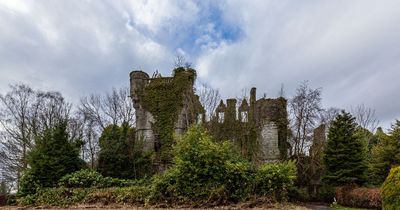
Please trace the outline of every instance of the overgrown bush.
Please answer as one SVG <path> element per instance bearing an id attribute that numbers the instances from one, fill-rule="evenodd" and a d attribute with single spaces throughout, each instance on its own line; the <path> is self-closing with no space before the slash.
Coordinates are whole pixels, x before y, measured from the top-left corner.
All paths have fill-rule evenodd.
<path id="1" fill-rule="evenodd" d="M 25 170 L 21 178 L 19 183 L 18 196 L 24 196 L 29 195 L 37 193 L 36 192 L 40 187 L 40 186 L 36 178 L 32 175 L 31 170 L 27 169 L 28 170 Z"/>
<path id="2" fill-rule="evenodd" d="M 147 181 L 145 179 L 139 180 L 117 179 L 119 178 L 103 177 L 98 171 L 88 169 L 84 169 L 79 171 L 66 175 L 59 180 L 59 186 L 70 188 L 85 188 L 92 187 L 96 188 L 119 187 L 125 187 L 138 185 L 142 184 Z"/>
<path id="3" fill-rule="evenodd" d="M 337 203 L 341 205 L 353 207 L 366 208 L 381 208 L 382 204 L 381 194 L 381 190 L 378 188 L 372 188 L 358 187 L 354 185 L 348 185 L 350 186 L 346 186 L 338 187 L 336 189 L 336 195 Z"/>
<path id="4" fill-rule="evenodd" d="M 150 202 L 170 201 L 177 202 L 189 202 L 197 204 L 207 203 L 222 203 L 230 201 L 237 201 L 245 199 L 250 195 L 252 175 L 250 164 L 245 160 L 233 149 L 233 145 L 229 142 L 219 143 L 215 143 L 202 127 L 195 126 L 189 129 L 182 139 L 178 139 L 174 152 L 175 152 L 174 165 L 165 173 L 155 177 L 152 186 L 152 192 L 150 198 Z"/>
<path id="5" fill-rule="evenodd" d="M 382 206 L 384 210 L 394 210 L 399 208 L 400 206 L 400 166 L 397 167 L 393 168 L 392 168 L 382 187 Z"/>
<path id="6" fill-rule="evenodd" d="M 286 199 L 287 195 L 289 189 L 293 187 L 296 177 L 297 169 L 294 161 L 287 161 L 289 162 L 277 163 L 268 163 L 261 166 L 257 171 L 255 177 L 255 193 L 258 195 L 271 195 L 275 198 L 279 200 Z"/>
<path id="7" fill-rule="evenodd" d="M 18 199 L 18 205 L 40 205 L 63 206 L 75 204 L 80 203 L 86 203 L 90 204 L 97 203 L 108 204 L 112 203 L 127 204 L 132 204 L 139 205 L 144 204 L 147 197 L 149 193 L 149 188 L 146 186 L 131 186 L 133 187 L 128 187 L 106 188 L 102 189 L 86 188 L 67 188 L 63 187 L 53 188 L 44 188 L 40 189 L 34 194 L 25 196 Z"/>
<path id="8" fill-rule="evenodd" d="M 312 192 L 313 188 L 295 186 L 289 189 L 288 195 L 289 201 L 298 202 L 317 202 L 332 203 L 334 200 L 335 195 L 335 191 L 334 187 L 327 185 L 321 185 L 323 186 L 318 186 L 315 193 L 309 193 Z"/>
<path id="9" fill-rule="evenodd" d="M 36 193 L 25 196 L 18 199 L 18 205 L 44 205 L 59 206 L 63 206 L 82 202 L 88 193 L 94 189 L 88 188 L 68 188 L 60 187 L 58 188 L 43 188 L 39 189 Z"/>
<path id="10" fill-rule="evenodd" d="M 131 187 L 108 188 L 102 189 L 98 189 L 89 193 L 84 200 L 85 203 L 98 203 L 107 204 L 111 203 L 130 204 L 141 205 L 145 203 L 145 201 L 149 194 L 149 188 L 146 186 L 133 186 Z"/>
<path id="11" fill-rule="evenodd" d="M 101 174 L 94 170 L 86 169 L 84 169 L 70 174 L 68 174 L 62 177 L 59 182 L 59 185 L 66 187 L 73 187 L 77 188 L 86 187 L 97 187 L 100 185 L 104 182 L 104 178 Z"/>
<path id="12" fill-rule="evenodd" d="M 172 166 L 162 174 L 154 176 L 151 180 L 122 180 L 103 176 L 96 171 L 82 170 L 62 177 L 59 183 L 60 188 L 39 188 L 35 194 L 27 194 L 19 200 L 19 204 L 32 205 L 67 205 L 77 203 L 95 203 L 99 202 L 104 204 L 113 203 L 143 204 L 170 205 L 189 204 L 193 206 L 205 205 L 209 206 L 245 200 L 250 197 L 263 197 L 269 200 L 278 199 L 286 200 L 288 189 L 292 187 L 296 174 L 296 168 L 294 162 L 264 164 L 257 171 L 247 160 L 243 159 L 230 142 L 216 143 L 205 131 L 202 127 L 195 126 L 190 128 L 188 132 L 179 140 L 174 148 L 175 159 Z"/>
<path id="13" fill-rule="evenodd" d="M 7 195 L 6 196 L 6 205 L 16 205 L 17 203 L 17 196 L 14 194 L 9 194 Z"/>

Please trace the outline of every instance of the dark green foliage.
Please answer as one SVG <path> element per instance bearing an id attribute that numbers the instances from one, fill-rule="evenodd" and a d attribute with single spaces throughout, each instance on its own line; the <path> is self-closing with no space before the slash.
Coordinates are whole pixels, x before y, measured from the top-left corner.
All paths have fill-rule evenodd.
<path id="1" fill-rule="evenodd" d="M 99 140 L 101 149 L 99 154 L 98 167 L 98 171 L 103 175 L 107 177 L 122 178 L 122 179 L 137 178 L 142 177 L 150 171 L 150 156 L 143 154 L 140 142 L 135 140 L 134 135 L 135 131 L 127 123 L 123 123 L 121 126 L 111 125 L 105 128 Z"/>
<path id="2" fill-rule="evenodd" d="M 361 140 L 356 137 L 355 133 L 356 127 L 355 118 L 349 113 L 342 111 L 331 124 L 331 126 L 329 130 L 327 146 L 325 152 L 324 160 L 326 167 L 326 173 L 324 180 L 328 183 L 337 186 L 354 183 L 355 184 L 363 184 L 366 179 L 365 147 Z"/>
<path id="3" fill-rule="evenodd" d="M 8 194 L 6 197 L 7 201 L 6 205 L 12 206 L 17 205 L 17 196 L 14 194 Z"/>
<path id="4" fill-rule="evenodd" d="M 77 171 L 73 173 L 69 174 L 66 175 L 61 178 L 58 184 L 61 186 L 68 187 L 80 188 L 85 187 L 96 187 L 100 185 L 103 181 L 104 177 L 101 174 L 94 170 L 88 169 L 82 169 L 84 170 Z"/>
<path id="5" fill-rule="evenodd" d="M 148 186 L 132 186 L 130 187 L 108 188 L 103 189 L 99 189 L 89 192 L 83 201 L 85 203 L 101 203 L 105 204 L 114 203 L 122 204 L 141 205 L 145 204 L 146 199 L 148 196 L 150 191 Z"/>
<path id="6" fill-rule="evenodd" d="M 94 190 L 90 188 L 85 189 L 83 188 L 75 188 L 77 189 L 60 187 L 58 188 L 43 188 L 39 189 L 35 194 L 28 195 L 24 197 L 19 198 L 17 201 L 19 205 L 43 205 L 60 206 L 64 206 L 69 205 L 83 201 L 89 192 Z"/>
<path id="7" fill-rule="evenodd" d="M 219 143 L 215 143 L 202 127 L 193 127 L 176 143 L 175 152 L 174 165 L 165 173 L 155 178 L 153 183 L 151 200 L 156 202 L 168 200 L 172 200 L 180 202 L 187 202 L 204 203 L 209 201 L 216 202 L 236 201 L 244 199 L 249 195 L 251 183 L 251 175 L 250 164 L 241 158 L 239 154 L 235 152 L 232 145 L 228 142 Z"/>
<path id="8" fill-rule="evenodd" d="M 175 157 L 172 167 L 162 174 L 154 176 L 150 182 L 143 180 L 122 180 L 103 176 L 95 171 L 87 170 L 82 170 L 65 176 L 60 180 L 58 188 L 38 188 L 34 194 L 27 194 L 19 200 L 19 204 L 28 205 L 68 205 L 78 203 L 114 203 L 170 205 L 189 204 L 196 205 L 215 205 L 225 203 L 241 201 L 253 196 L 258 196 L 286 200 L 287 190 L 292 187 L 295 178 L 296 170 L 293 162 L 283 163 L 272 163 L 263 165 L 259 170 L 254 170 L 248 161 L 242 158 L 230 142 L 215 143 L 202 127 L 193 127 L 179 140 L 174 148 Z"/>
<path id="9" fill-rule="evenodd" d="M 377 137 L 378 143 L 371 149 L 372 157 L 370 163 L 370 167 L 372 184 L 381 185 L 387 176 L 390 170 L 393 166 L 400 165 L 400 121 L 396 121 L 396 122 L 393 126 L 388 136 L 382 130 L 378 130 L 375 136 Z"/>
<path id="10" fill-rule="evenodd" d="M 394 168 L 392 168 L 382 187 L 382 206 L 384 210 L 397 210 L 400 206 L 400 166 Z"/>
<path id="11" fill-rule="evenodd" d="M 19 182 L 18 195 L 20 196 L 24 196 L 28 195 L 33 194 L 41 187 L 40 184 L 34 175 L 33 175 L 31 170 L 27 169 L 28 170 L 25 170 Z"/>
<path id="12" fill-rule="evenodd" d="M 103 189 L 85 188 L 67 188 L 63 187 L 55 188 L 43 188 L 39 190 L 34 194 L 23 197 L 18 199 L 17 201 L 19 205 L 33 205 L 38 206 L 43 205 L 60 206 L 64 206 L 76 204 L 81 204 L 88 203 L 86 204 L 99 203 L 107 204 L 112 203 L 142 205 L 145 203 L 145 199 L 149 193 L 149 188 L 146 186 L 134 186 L 130 187 L 108 188 Z"/>
<path id="13" fill-rule="evenodd" d="M 296 179 L 297 170 L 296 165 L 294 161 L 289 161 L 287 162 L 278 163 L 270 164 L 265 164 L 260 167 L 257 171 L 255 175 L 255 193 L 258 195 L 267 195 L 272 196 L 278 200 L 282 200 L 286 199 L 288 195 L 288 191 L 292 188 L 294 184 L 294 180 Z"/>
<path id="14" fill-rule="evenodd" d="M 31 168 L 26 171 L 25 172 L 20 183 L 19 193 L 22 195 L 31 194 L 39 187 L 54 187 L 62 176 L 78 170 L 83 167 L 83 162 L 79 157 L 79 152 L 77 144 L 70 139 L 66 130 L 66 123 L 60 123 L 51 129 L 47 129 L 42 136 L 36 139 L 36 145 L 29 154 L 28 159 L 28 163 Z"/>
<path id="15" fill-rule="evenodd" d="M 58 184 L 61 186 L 69 188 L 85 188 L 92 187 L 96 188 L 119 187 L 123 187 L 140 185 L 146 182 L 146 179 L 137 180 L 117 179 L 119 178 L 104 177 L 96 171 L 88 169 L 84 169 L 64 176 L 60 180 Z"/>
<path id="16" fill-rule="evenodd" d="M 203 128 L 194 126 L 190 128 L 188 132 L 184 135 L 182 139 L 178 140 L 175 149 L 174 165 L 163 174 L 156 176 L 153 181 L 151 192 L 149 199 L 150 203 L 156 203 L 165 202 L 168 204 L 175 203 L 192 203 L 200 205 L 206 203 L 211 204 L 216 204 L 241 201 L 253 195 L 267 196 L 279 199 L 286 199 L 287 191 L 293 184 L 296 174 L 296 169 L 293 162 L 285 163 L 272 163 L 263 165 L 259 171 L 255 171 L 247 160 L 243 159 L 238 152 L 236 152 L 232 144 L 228 141 L 217 143 L 205 132 Z"/>

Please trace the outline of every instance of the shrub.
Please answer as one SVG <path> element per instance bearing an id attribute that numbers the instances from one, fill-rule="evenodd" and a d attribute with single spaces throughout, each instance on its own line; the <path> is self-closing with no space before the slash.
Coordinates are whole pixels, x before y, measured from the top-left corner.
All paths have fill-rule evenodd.
<path id="1" fill-rule="evenodd" d="M 84 169 L 64 176 L 60 179 L 59 184 L 60 186 L 69 187 L 97 187 L 103 183 L 104 182 L 104 178 L 101 174 L 96 171 L 88 169 Z"/>
<path id="2" fill-rule="evenodd" d="M 23 206 L 28 205 L 39 205 L 62 206 L 70 205 L 80 203 L 90 203 L 88 204 L 97 203 L 108 204 L 112 203 L 127 204 L 144 204 L 147 197 L 149 193 L 149 188 L 146 186 L 131 186 L 133 187 L 128 187 L 106 188 L 102 189 L 86 188 L 67 188 L 63 187 L 53 188 L 43 188 L 39 190 L 34 194 L 29 195 L 22 197 L 18 199 L 18 204 Z"/>
<path id="3" fill-rule="evenodd" d="M 196 204 L 211 203 L 222 203 L 230 201 L 237 201 L 245 199 L 250 195 L 252 175 L 250 164 L 245 160 L 233 149 L 233 145 L 229 142 L 219 143 L 215 143 L 202 127 L 195 126 L 190 128 L 183 138 L 178 140 L 174 150 L 175 153 L 174 164 L 170 169 L 163 174 L 155 177 L 153 181 L 150 199 L 150 202 L 171 201 L 178 202 L 188 202 Z"/>
<path id="4" fill-rule="evenodd" d="M 27 169 L 28 170 L 25 170 L 21 178 L 19 183 L 18 196 L 24 196 L 32 194 L 35 194 L 36 192 L 40 187 L 40 185 L 35 177 L 32 173 L 31 170 Z"/>
<path id="5" fill-rule="evenodd" d="M 131 186 L 133 187 L 110 188 L 102 189 L 98 189 L 89 193 L 84 200 L 85 203 L 98 203 L 107 204 L 111 203 L 130 204 L 144 204 L 147 197 L 149 193 L 149 188 L 146 186 Z"/>
<path id="6" fill-rule="evenodd" d="M 14 194 L 10 194 L 6 195 L 6 205 L 15 205 L 17 204 L 16 201 L 17 196 Z"/>
<path id="7" fill-rule="evenodd" d="M 60 188 L 43 188 L 38 190 L 35 194 L 31 194 L 24 197 L 18 198 L 18 205 L 44 205 L 59 206 L 63 206 L 72 204 L 79 203 L 84 200 L 84 199 L 89 192 L 94 189 L 86 188 L 88 189 L 78 188 L 74 189 L 70 188 L 58 187 Z"/>
<path id="8" fill-rule="evenodd" d="M 257 171 L 255 177 L 255 193 L 258 195 L 271 195 L 275 198 L 279 200 L 286 199 L 287 197 L 288 190 L 293 187 L 296 176 L 297 169 L 294 161 L 289 161 L 282 163 L 268 163 L 261 166 Z"/>
<path id="9" fill-rule="evenodd" d="M 298 202 L 315 202 L 332 203 L 334 200 L 335 194 L 335 190 L 332 186 L 326 185 L 322 185 L 317 188 L 315 193 L 310 193 L 310 192 L 315 189 L 304 187 L 295 186 L 291 188 L 289 188 L 288 195 L 289 201 Z"/>
<path id="10" fill-rule="evenodd" d="M 79 171 L 66 175 L 59 180 L 59 186 L 63 186 L 69 188 L 83 188 L 92 187 L 96 188 L 117 187 L 125 187 L 139 185 L 146 183 L 146 179 L 138 180 L 130 180 L 107 177 L 103 177 L 98 171 L 88 169 L 84 169 Z"/>
<path id="11" fill-rule="evenodd" d="M 383 209 L 388 210 L 392 210 L 397 209 L 400 205 L 400 166 L 394 168 L 392 168 L 382 187 L 382 205 Z"/>
<path id="12" fill-rule="evenodd" d="M 333 187 L 329 185 L 322 185 L 322 187 L 320 189 L 318 195 L 317 193 L 316 201 L 319 201 L 328 203 L 332 203 L 334 200 L 335 195 L 335 191 L 334 187 Z"/>
<path id="13" fill-rule="evenodd" d="M 353 185 L 348 185 L 350 186 L 346 186 L 338 187 L 336 189 L 336 195 L 337 203 L 341 205 L 353 207 L 366 208 L 381 208 L 382 203 L 381 196 L 381 190 L 378 188 L 373 188 L 357 187 Z"/>

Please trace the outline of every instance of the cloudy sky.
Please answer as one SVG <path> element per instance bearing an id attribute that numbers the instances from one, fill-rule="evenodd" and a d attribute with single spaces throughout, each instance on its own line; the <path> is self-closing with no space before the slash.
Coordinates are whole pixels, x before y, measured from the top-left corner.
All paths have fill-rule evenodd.
<path id="1" fill-rule="evenodd" d="M 10 83 L 23 82 L 36 89 L 61 91 L 70 101 L 77 102 L 81 96 L 107 91 L 114 87 L 127 86 L 129 82 L 129 71 L 139 68 L 151 74 L 157 69 L 162 75 L 170 75 L 175 55 L 182 54 L 197 69 L 200 81 L 220 90 L 224 98 L 239 96 L 244 88 L 257 87 L 259 96 L 275 97 L 283 83 L 289 98 L 302 81 L 308 80 L 313 88 L 321 87 L 324 107 L 348 108 L 361 104 L 375 109 L 382 124 L 387 128 L 400 114 L 400 0 L 322 0 L 318 1 L 308 0 L 252 0 L 207 1 L 169 0 L 96 1 L 84 0 L 45 1 L 41 0 L 0 0 L 0 93 L 5 93 Z"/>

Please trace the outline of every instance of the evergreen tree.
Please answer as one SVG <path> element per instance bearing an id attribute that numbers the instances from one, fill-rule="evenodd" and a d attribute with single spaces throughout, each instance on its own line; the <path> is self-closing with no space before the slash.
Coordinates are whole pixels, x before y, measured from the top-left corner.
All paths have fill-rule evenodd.
<path id="1" fill-rule="evenodd" d="M 53 127 L 55 128 L 45 130 L 43 136 L 37 138 L 35 147 L 33 148 L 28 157 L 28 163 L 30 167 L 29 172 L 27 172 L 40 187 L 54 187 L 60 178 L 65 175 L 81 169 L 83 166 L 83 162 L 79 157 L 79 146 L 77 143 L 70 139 L 66 129 L 67 123 L 62 122 Z"/>
<path id="2" fill-rule="evenodd" d="M 400 121 L 397 120 L 395 124 L 393 125 L 391 130 L 387 136 L 382 130 L 383 129 L 378 129 L 375 135 L 377 137 L 378 143 L 372 148 L 371 153 L 370 171 L 371 173 L 372 183 L 378 185 L 382 184 L 385 180 L 390 170 L 393 166 L 400 165 Z"/>
<path id="3" fill-rule="evenodd" d="M 331 126 L 329 130 L 327 146 L 325 152 L 324 160 L 327 172 L 324 178 L 326 182 L 334 186 L 337 186 L 349 184 L 363 184 L 366 179 L 365 145 L 363 143 L 355 134 L 356 128 L 355 118 L 343 110 L 335 119 L 331 124 Z"/>
<path id="4" fill-rule="evenodd" d="M 97 170 L 104 176 L 119 178 L 137 178 L 142 176 L 148 172 L 151 165 L 149 161 L 149 156 L 143 155 L 142 150 L 138 141 L 135 142 L 134 133 L 136 132 L 127 123 L 123 123 L 121 126 L 111 125 L 105 128 L 99 140 L 100 144 L 100 150 Z"/>

